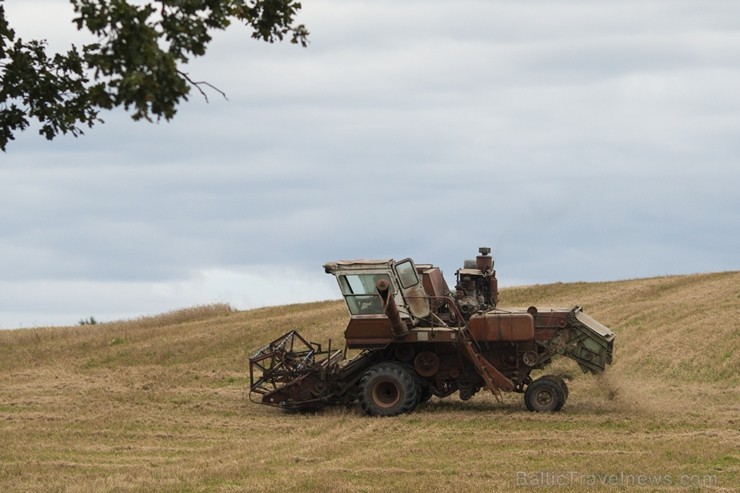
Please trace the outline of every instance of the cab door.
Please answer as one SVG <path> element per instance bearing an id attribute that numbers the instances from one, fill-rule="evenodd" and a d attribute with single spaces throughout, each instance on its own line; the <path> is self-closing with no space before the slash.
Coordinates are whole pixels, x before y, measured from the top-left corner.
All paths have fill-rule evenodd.
<path id="1" fill-rule="evenodd" d="M 424 289 L 412 259 L 408 258 L 395 263 L 393 268 L 396 276 L 404 303 L 403 304 L 408 307 L 411 315 L 417 318 L 422 318 L 430 315 L 430 306 L 426 291 Z"/>

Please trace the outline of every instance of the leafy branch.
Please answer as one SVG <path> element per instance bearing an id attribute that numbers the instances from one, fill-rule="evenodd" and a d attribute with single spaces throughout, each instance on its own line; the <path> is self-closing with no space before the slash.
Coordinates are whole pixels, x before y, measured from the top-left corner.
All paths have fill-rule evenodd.
<path id="1" fill-rule="evenodd" d="M 7 21 L 4 8 L 0 0 L 0 149 L 4 151 L 17 132 L 27 128 L 31 119 L 41 123 L 39 133 L 50 140 L 61 134 L 81 135 L 84 128 L 101 122 L 100 110 L 121 107 L 130 112 L 134 120 L 169 120 L 175 116 L 179 104 L 187 99 L 193 86 L 208 101 L 204 87 L 214 90 L 226 98 L 226 94 L 209 82 L 193 80 L 181 67 L 193 58 L 205 55 L 213 31 L 223 30 L 236 22 L 248 28 L 254 39 L 271 43 L 287 39 L 292 43 L 306 47 L 309 33 L 304 25 L 294 23 L 302 4 L 293 0 L 154 0 L 134 3 L 124 0 L 70 0 L 76 16 L 73 21 L 79 30 L 87 30 L 95 36 L 96 42 L 84 45 L 79 49 L 74 45 L 65 53 L 48 54 L 45 40 L 25 41 L 18 37 Z"/>

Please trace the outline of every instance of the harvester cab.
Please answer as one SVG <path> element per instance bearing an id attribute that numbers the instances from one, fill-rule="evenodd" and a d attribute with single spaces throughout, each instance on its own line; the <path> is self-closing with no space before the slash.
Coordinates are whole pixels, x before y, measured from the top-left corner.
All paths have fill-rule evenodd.
<path id="1" fill-rule="evenodd" d="M 365 260 L 332 262 L 324 265 L 325 272 L 335 276 L 348 308 L 351 317 L 358 317 L 382 315 L 386 313 L 386 307 L 389 303 L 396 306 L 399 316 L 403 319 L 423 318 L 429 315 L 429 305 L 415 265 L 411 259 L 405 259 L 397 262 L 389 258 L 388 260 Z"/>

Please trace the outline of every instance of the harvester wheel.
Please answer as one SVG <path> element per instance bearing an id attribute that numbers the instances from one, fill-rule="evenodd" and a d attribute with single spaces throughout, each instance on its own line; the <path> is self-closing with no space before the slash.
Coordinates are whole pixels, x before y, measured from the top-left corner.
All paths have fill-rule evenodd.
<path id="1" fill-rule="evenodd" d="M 561 376 L 557 375 L 545 375 L 540 378 L 549 379 L 553 381 L 559 385 L 562 391 L 563 395 L 563 405 L 569 396 L 569 390 L 565 381 Z"/>
<path id="2" fill-rule="evenodd" d="M 368 370 L 360 380 L 359 389 L 359 401 L 365 413 L 371 416 L 392 416 L 412 411 L 419 401 L 420 386 L 416 377 L 409 372 L 399 363 L 379 363 Z"/>
<path id="3" fill-rule="evenodd" d="M 548 378 L 539 378 L 530 384 L 527 388 L 524 397 L 526 407 L 529 411 L 546 412 L 555 412 L 560 410 L 565 400 L 563 391 L 559 384 Z"/>

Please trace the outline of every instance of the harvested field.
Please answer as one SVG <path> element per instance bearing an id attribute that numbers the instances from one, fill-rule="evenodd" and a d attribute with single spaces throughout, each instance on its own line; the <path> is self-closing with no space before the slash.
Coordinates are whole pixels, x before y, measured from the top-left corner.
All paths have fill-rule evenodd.
<path id="1" fill-rule="evenodd" d="M 381 492 L 392 491 L 619 491 L 636 488 L 645 491 L 740 491 L 740 271 L 599 283 L 554 284 L 502 290 L 501 306 L 566 306 L 578 304 L 617 333 L 614 364 L 602 378 L 581 374 L 575 362 L 560 359 L 550 371 L 570 375 L 570 398 L 560 414 L 527 413 L 520 394 L 505 395 L 502 403 L 481 392 L 465 403 L 455 398 L 435 399 L 412 414 L 383 419 L 365 417 L 358 407 L 329 409 L 315 414 L 290 414 L 248 402 L 247 357 L 266 342 L 293 328 L 313 341 L 340 343 L 347 317 L 343 302 L 331 301 L 237 312 L 225 305 L 198 307 L 136 320 L 87 326 L 0 331 L 0 491 L 19 491 L 235 491 Z"/>

